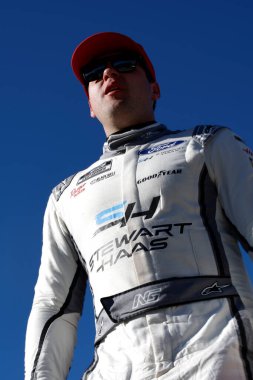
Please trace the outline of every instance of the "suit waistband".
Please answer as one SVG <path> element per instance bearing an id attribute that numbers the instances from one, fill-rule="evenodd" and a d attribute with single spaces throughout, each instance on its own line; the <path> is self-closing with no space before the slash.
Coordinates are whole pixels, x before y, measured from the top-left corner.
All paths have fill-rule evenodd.
<path id="1" fill-rule="evenodd" d="M 129 320 L 152 310 L 172 306 L 177 306 L 182 304 L 232 296 L 239 296 L 231 281 L 231 277 L 209 276 L 197 276 L 199 277 L 173 278 L 151 282 L 111 296 L 102 298 L 101 301 L 103 308 L 96 321 L 96 333 L 95 344 L 98 344 L 118 323 Z"/>

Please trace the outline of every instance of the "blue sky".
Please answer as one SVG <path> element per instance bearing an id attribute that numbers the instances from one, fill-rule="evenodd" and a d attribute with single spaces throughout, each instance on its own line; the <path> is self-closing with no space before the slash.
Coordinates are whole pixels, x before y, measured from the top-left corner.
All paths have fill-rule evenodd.
<path id="1" fill-rule="evenodd" d="M 156 119 L 173 129 L 186 129 L 200 123 L 212 123 L 229 126 L 237 132 L 253 147 L 252 127 L 253 123 L 253 54 L 252 50 L 253 30 L 253 4 L 251 0 L 132 0 L 121 2 L 114 0 L 109 1 L 61 0 L 27 1 L 11 0 L 0 3 L 0 39 L 1 53 L 0 68 L 1 136 L 0 162 L 2 185 L 0 190 L 1 224 L 0 237 L 2 264 L 1 278 L 2 298 L 0 355 L 1 359 L 1 379 L 23 379 L 23 355 L 26 324 L 30 309 L 40 260 L 42 219 L 48 196 L 55 185 L 73 173 L 86 167 L 99 157 L 105 137 L 99 122 L 90 118 L 85 94 L 71 71 L 70 60 L 73 50 L 81 40 L 94 33 L 102 31 L 117 31 L 127 34 L 144 45 L 155 66 L 162 96 L 157 105 Z M 79 379 L 82 373 L 92 359 L 92 347 L 93 333 L 91 299 L 88 293 L 78 338 L 78 343 L 69 380 Z M 247 260 L 247 266 L 253 279 L 253 265 Z"/>

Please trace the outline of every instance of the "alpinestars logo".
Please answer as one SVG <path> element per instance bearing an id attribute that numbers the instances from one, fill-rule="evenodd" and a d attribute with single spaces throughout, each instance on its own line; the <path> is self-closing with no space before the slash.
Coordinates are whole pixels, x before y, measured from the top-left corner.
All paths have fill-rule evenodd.
<path id="1" fill-rule="evenodd" d="M 204 295 L 202 296 L 208 295 L 212 293 L 222 293 L 223 291 L 222 289 L 230 286 L 230 284 L 222 285 L 218 285 L 218 283 L 216 282 L 210 286 L 205 288 L 201 293 L 201 295 Z"/>
<path id="2" fill-rule="evenodd" d="M 127 223 L 130 218 L 142 217 L 142 215 L 146 219 L 151 219 L 157 209 L 160 199 L 160 195 L 152 199 L 149 209 L 145 211 L 133 212 L 136 202 L 130 203 L 127 206 L 124 213 L 124 206 L 126 203 L 126 201 L 118 204 L 97 214 L 96 218 L 96 222 L 98 225 L 102 224 L 107 221 L 112 221 L 107 224 L 98 228 L 95 232 L 93 236 L 97 235 L 98 233 L 118 224 L 120 224 L 120 227 L 126 226 Z"/>

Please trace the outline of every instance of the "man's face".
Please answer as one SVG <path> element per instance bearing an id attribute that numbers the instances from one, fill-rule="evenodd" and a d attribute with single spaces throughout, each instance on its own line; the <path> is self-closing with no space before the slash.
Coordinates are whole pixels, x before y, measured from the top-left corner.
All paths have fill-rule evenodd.
<path id="1" fill-rule="evenodd" d="M 102 123 L 105 128 L 115 125 L 120 129 L 130 125 L 152 120 L 154 119 L 153 108 L 154 101 L 158 99 L 160 95 L 159 87 L 157 83 L 150 83 L 144 70 L 141 65 L 137 62 L 136 67 L 126 72 L 122 71 L 114 64 L 115 60 L 115 56 L 106 58 L 106 66 L 102 73 L 101 78 L 89 82 L 88 89 L 89 103 L 91 116 L 96 118 Z"/>

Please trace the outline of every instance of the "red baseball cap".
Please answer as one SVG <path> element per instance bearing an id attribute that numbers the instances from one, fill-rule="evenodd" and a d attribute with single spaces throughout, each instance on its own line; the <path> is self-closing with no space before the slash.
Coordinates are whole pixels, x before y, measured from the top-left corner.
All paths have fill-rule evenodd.
<path id="1" fill-rule="evenodd" d="M 150 77 L 155 83 L 156 79 L 156 76 L 154 68 L 150 60 L 143 47 L 127 36 L 119 33 L 113 32 L 101 32 L 93 35 L 84 40 L 78 45 L 73 54 L 71 62 L 72 68 L 76 76 L 80 82 L 84 85 L 84 83 L 81 71 L 83 67 L 101 56 L 120 51 L 130 51 L 137 54 L 139 56 L 141 56 L 146 69 L 150 75 Z"/>

